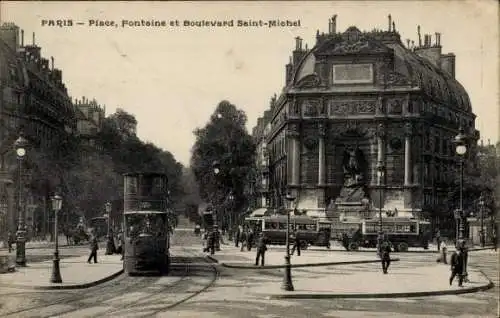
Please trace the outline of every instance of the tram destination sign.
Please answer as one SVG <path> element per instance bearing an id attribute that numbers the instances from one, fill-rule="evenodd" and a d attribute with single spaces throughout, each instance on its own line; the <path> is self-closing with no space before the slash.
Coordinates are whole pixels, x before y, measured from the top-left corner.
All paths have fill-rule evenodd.
<path id="1" fill-rule="evenodd" d="M 163 211 L 166 209 L 165 208 L 163 200 L 126 200 L 125 203 L 124 211 Z"/>

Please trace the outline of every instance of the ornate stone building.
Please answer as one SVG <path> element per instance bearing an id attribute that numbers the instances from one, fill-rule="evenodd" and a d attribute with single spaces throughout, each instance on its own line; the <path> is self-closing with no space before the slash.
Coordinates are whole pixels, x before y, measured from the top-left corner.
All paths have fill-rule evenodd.
<path id="1" fill-rule="evenodd" d="M 101 106 L 95 99 L 91 100 L 83 96 L 81 100 L 75 99 L 74 104 L 77 117 L 77 130 L 80 141 L 82 143 L 83 149 L 88 150 L 83 154 L 87 158 L 91 157 L 93 153 L 100 151 L 99 146 L 96 142 L 97 135 L 101 131 L 104 118 L 105 118 L 105 106 Z"/>
<path id="2" fill-rule="evenodd" d="M 260 126 L 271 125 L 266 140 L 270 161 L 271 206 L 285 206 L 284 194 L 290 189 L 296 197 L 297 208 L 312 216 L 321 217 L 328 216 L 345 222 L 356 221 L 364 217 L 373 217 L 381 203 L 386 215 L 420 217 L 423 211 L 433 213 L 442 208 L 451 185 L 455 181 L 459 165 L 452 141 L 461 126 L 470 137 L 469 150 L 466 156 L 466 171 L 474 170 L 474 161 L 479 133 L 475 128 L 475 118 L 467 92 L 455 78 L 455 55 L 442 53 L 439 33 L 432 39 L 431 35 L 424 35 L 424 42 L 418 26 L 418 43 L 408 40 L 404 44 L 390 17 L 387 29 L 364 32 L 353 26 L 342 32 L 336 31 L 336 15 L 329 22 L 329 32 L 316 34 L 316 43 L 312 49 L 303 46 L 302 39 L 296 37 L 296 46 L 286 67 L 286 84 L 282 93 L 271 107 L 269 119 L 265 117 L 260 121 Z M 377 166 L 383 167 L 384 175 L 378 178 Z"/>
<path id="3" fill-rule="evenodd" d="M 26 216 L 28 231 L 34 220 L 33 213 L 39 202 L 43 202 L 42 198 L 34 197 L 28 186 L 30 182 L 30 168 L 37 164 L 31 149 L 44 149 L 61 143 L 70 134 L 76 131 L 77 122 L 74 108 L 65 86 L 62 81 L 62 72 L 54 67 L 54 59 L 49 60 L 41 57 L 41 48 L 35 44 L 35 34 L 31 45 L 24 45 L 24 32 L 12 23 L 4 23 L 0 28 L 0 202 L 3 231 L 8 228 L 15 232 L 18 214 L 15 199 L 18 191 L 14 189 L 17 167 L 13 144 L 22 129 L 25 137 L 29 142 L 29 146 L 24 164 L 25 175 L 23 175 L 24 209 Z"/>

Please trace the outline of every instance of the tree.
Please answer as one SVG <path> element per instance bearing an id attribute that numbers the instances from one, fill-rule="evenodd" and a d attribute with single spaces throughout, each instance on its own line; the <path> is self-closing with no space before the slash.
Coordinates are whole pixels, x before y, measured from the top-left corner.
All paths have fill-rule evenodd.
<path id="1" fill-rule="evenodd" d="M 247 119 L 246 114 L 227 101 L 222 101 L 217 106 L 209 121 L 204 127 L 195 130 L 196 141 L 192 149 L 191 166 L 199 188 L 201 198 L 206 202 L 212 202 L 222 210 L 227 204 L 231 204 L 231 210 L 235 212 L 245 205 L 247 200 L 244 194 L 247 177 L 254 164 L 255 158 L 255 145 L 252 138 L 248 133 L 245 127 Z M 214 161 L 218 163 L 220 173 L 216 175 L 213 168 Z M 231 192 L 234 198 L 234 202 L 226 202 Z"/>

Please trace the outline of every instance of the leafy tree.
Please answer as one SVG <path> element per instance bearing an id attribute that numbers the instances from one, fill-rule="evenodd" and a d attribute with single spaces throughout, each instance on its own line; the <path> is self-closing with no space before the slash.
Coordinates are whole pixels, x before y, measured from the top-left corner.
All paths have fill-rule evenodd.
<path id="1" fill-rule="evenodd" d="M 195 130 L 196 141 L 192 149 L 191 166 L 196 180 L 198 184 L 201 198 L 206 202 L 210 202 L 218 206 L 220 210 L 226 210 L 231 203 L 231 211 L 238 212 L 246 203 L 247 199 L 244 194 L 247 177 L 254 164 L 255 156 L 255 146 L 253 140 L 246 130 L 245 126 L 247 119 L 246 114 L 227 101 L 222 101 L 217 106 L 209 121 L 204 127 Z M 220 173 L 214 174 L 214 161 L 218 164 Z M 229 203 L 227 199 L 231 193 L 235 201 Z"/>

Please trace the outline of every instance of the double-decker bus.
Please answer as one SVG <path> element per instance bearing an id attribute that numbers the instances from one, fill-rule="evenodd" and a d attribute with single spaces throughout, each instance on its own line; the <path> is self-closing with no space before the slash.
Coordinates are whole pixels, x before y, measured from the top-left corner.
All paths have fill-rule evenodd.
<path id="1" fill-rule="evenodd" d="M 124 270 L 128 275 L 154 272 L 162 274 L 168 272 L 170 263 L 170 256 L 169 252 L 170 242 L 170 230 L 167 205 L 168 195 L 168 180 L 166 174 L 156 173 L 129 173 L 124 175 L 124 222 L 125 226 L 124 237 L 125 242 L 124 249 Z"/>
<path id="2" fill-rule="evenodd" d="M 393 217 L 387 217 L 382 220 L 382 230 L 383 234 L 388 236 L 396 251 L 407 251 L 409 247 L 421 247 L 427 250 L 429 242 L 429 236 L 430 222 L 411 218 Z M 376 247 L 377 243 L 377 238 L 380 231 L 380 221 L 377 219 L 366 219 L 362 221 L 362 236 L 360 245 L 364 247 Z"/>

